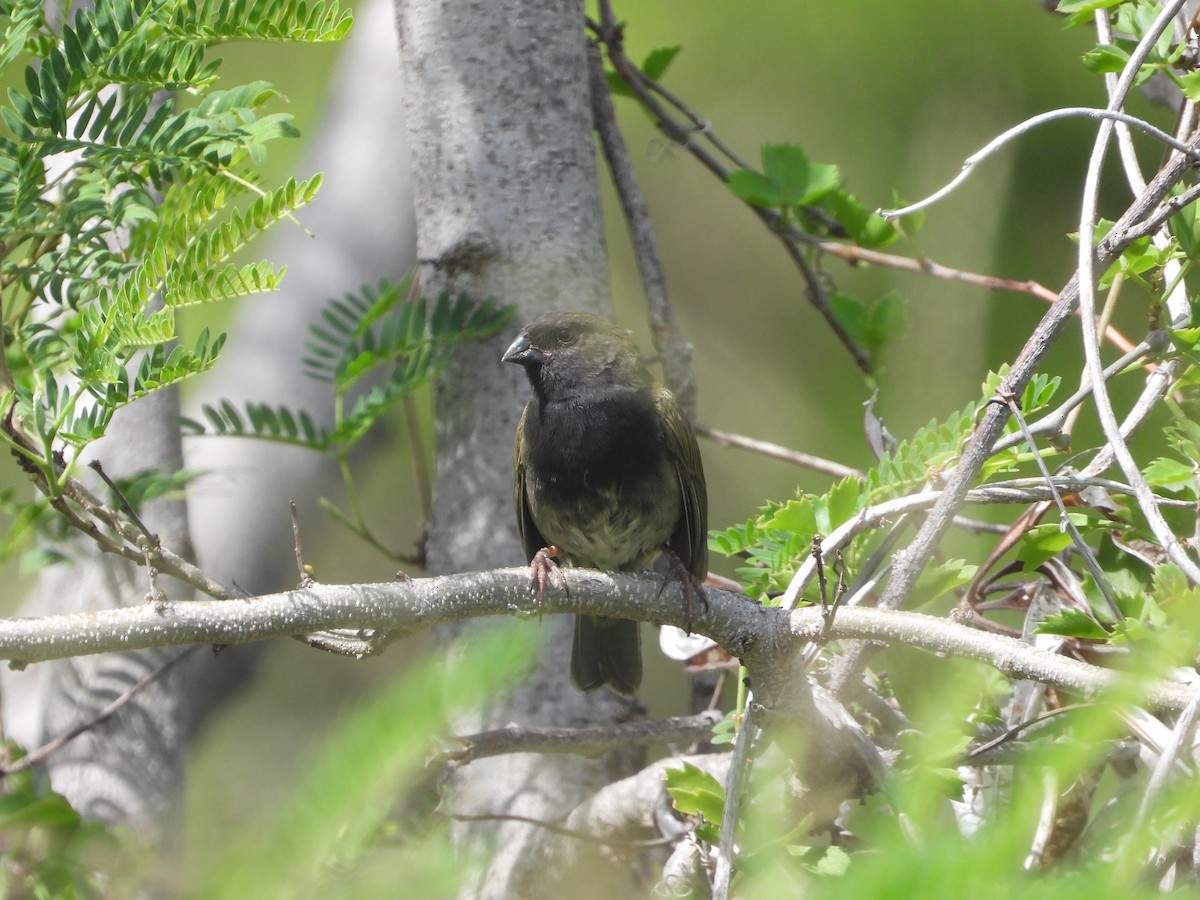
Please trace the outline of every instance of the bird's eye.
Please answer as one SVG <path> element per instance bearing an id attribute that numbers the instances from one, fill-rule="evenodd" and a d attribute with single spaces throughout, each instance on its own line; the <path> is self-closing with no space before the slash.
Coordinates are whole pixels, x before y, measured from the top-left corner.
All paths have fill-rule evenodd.
<path id="1" fill-rule="evenodd" d="M 576 333 L 568 326 L 563 326 L 558 331 L 556 337 L 558 343 L 563 346 L 567 346 L 573 343 L 576 339 Z"/>

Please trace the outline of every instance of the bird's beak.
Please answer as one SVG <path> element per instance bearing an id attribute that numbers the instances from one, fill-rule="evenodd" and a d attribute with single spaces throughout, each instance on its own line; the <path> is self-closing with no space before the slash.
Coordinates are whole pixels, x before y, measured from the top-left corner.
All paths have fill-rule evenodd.
<path id="1" fill-rule="evenodd" d="M 524 366 L 539 365 L 545 362 L 545 356 L 544 352 L 530 343 L 527 335 L 523 334 L 515 339 L 502 357 L 502 361 L 515 363 Z"/>

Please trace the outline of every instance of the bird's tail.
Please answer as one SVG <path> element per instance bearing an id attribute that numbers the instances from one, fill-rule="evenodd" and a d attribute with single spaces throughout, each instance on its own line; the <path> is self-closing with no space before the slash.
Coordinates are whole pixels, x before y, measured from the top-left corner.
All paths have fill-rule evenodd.
<path id="1" fill-rule="evenodd" d="M 622 694 L 634 695 L 642 679 L 642 665 L 639 628 L 639 623 L 633 620 L 604 618 L 589 616 L 577 616 L 575 620 L 571 662 L 571 677 L 574 684 L 580 691 L 590 691 L 606 684 Z"/>

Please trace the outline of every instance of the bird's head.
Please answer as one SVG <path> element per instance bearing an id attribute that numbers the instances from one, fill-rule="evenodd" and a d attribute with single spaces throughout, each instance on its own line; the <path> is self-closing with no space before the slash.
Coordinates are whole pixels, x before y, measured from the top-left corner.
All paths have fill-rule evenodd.
<path id="1" fill-rule="evenodd" d="M 534 389 L 543 398 L 554 400 L 571 397 L 584 385 L 600 383 L 647 388 L 652 380 L 642 361 L 631 333 L 598 316 L 579 312 L 553 313 L 536 320 L 522 331 L 503 355 L 502 361 L 515 363 L 524 367 Z"/>

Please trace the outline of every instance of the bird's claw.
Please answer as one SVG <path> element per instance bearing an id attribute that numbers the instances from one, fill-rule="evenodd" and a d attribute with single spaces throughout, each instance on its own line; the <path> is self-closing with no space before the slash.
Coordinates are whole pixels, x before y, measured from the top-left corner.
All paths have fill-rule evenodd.
<path id="1" fill-rule="evenodd" d="M 538 605 L 544 602 L 546 587 L 552 577 L 556 578 L 562 586 L 564 591 L 568 590 L 565 576 L 554 560 L 562 554 L 559 547 L 552 545 L 537 551 L 530 562 L 531 582 L 531 590 L 535 593 Z"/>
<path id="2" fill-rule="evenodd" d="M 698 600 L 704 614 L 708 612 L 708 601 L 703 589 L 703 582 L 690 571 L 679 556 L 668 547 L 663 549 L 669 566 L 669 574 L 660 591 L 672 580 L 679 582 L 684 596 L 685 614 L 685 633 L 691 635 Z"/>

